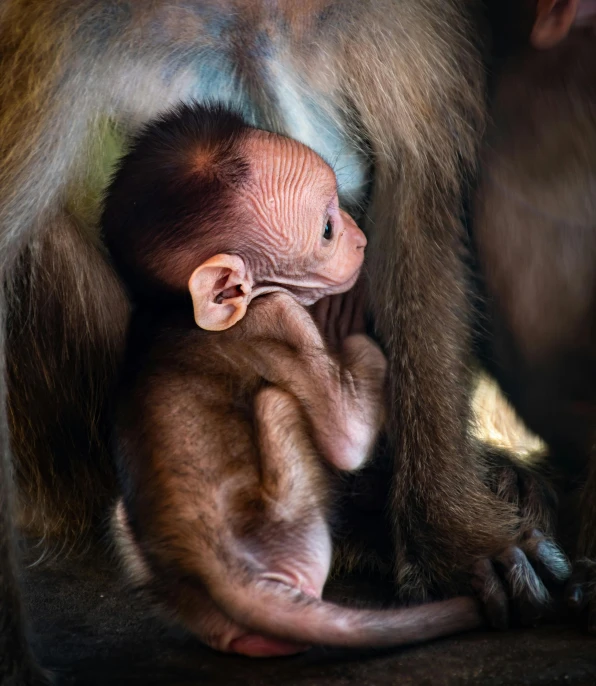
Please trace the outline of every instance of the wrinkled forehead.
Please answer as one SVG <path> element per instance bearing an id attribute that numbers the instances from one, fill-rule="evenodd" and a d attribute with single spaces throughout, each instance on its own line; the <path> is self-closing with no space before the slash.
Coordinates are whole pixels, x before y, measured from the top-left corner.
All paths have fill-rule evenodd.
<path id="1" fill-rule="evenodd" d="M 330 165 L 309 147 L 293 139 L 263 131 L 256 130 L 246 140 L 246 154 L 253 173 L 253 182 L 269 176 L 269 184 L 272 188 L 277 185 L 277 192 L 282 192 L 298 185 L 302 190 L 332 197 L 337 190 L 337 183 L 335 174 Z"/>
<path id="2" fill-rule="evenodd" d="M 243 200 L 236 211 L 246 212 L 247 226 L 252 227 L 251 235 L 262 250 L 260 259 L 275 261 L 269 268 L 274 273 L 296 269 L 304 271 L 303 260 L 309 259 L 320 232 L 323 228 L 327 211 L 336 198 L 337 187 L 335 174 L 329 165 L 308 147 L 296 141 L 261 131 L 250 135 L 242 152 L 250 166 L 249 181 L 242 191 Z"/>

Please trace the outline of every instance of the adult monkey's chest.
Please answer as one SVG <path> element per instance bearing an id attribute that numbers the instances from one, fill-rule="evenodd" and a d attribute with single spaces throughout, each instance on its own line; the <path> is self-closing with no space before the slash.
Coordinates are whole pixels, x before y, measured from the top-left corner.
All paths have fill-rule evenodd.
<path id="1" fill-rule="evenodd" d="M 136 35 L 139 57 L 130 76 L 124 72 L 123 80 L 134 79 L 135 86 L 125 90 L 113 110 L 120 113 L 118 119 L 106 119 L 91 134 L 92 174 L 85 179 L 83 188 L 78 184 L 69 202 L 71 212 L 90 224 L 96 224 L 100 198 L 127 138 L 148 120 L 171 108 L 179 101 L 219 102 L 241 112 L 250 125 L 286 135 L 308 145 L 330 164 L 337 176 L 340 201 L 355 217 L 362 215 L 370 183 L 370 163 L 357 126 L 357 115 L 339 84 L 336 66 L 329 57 L 334 51 L 343 12 L 332 15 L 328 9 L 338 12 L 327 0 L 309 0 L 299 3 L 288 0 L 264 0 L 260 2 L 238 0 L 196 1 L 179 4 L 156 3 L 155 13 Z M 160 85 L 155 84 L 156 66 L 143 60 L 141 48 L 148 43 L 158 44 L 169 56 L 159 64 Z M 146 90 L 151 92 L 151 106 L 147 107 Z"/>
<path id="2" fill-rule="evenodd" d="M 218 101 L 240 110 L 251 125 L 284 134 L 309 146 L 331 165 L 336 174 L 342 203 L 354 209 L 364 201 L 369 175 L 369 162 L 358 137 L 348 131 L 347 120 L 353 117 L 347 98 L 338 89 L 335 74 L 326 59 L 326 52 L 332 44 L 337 29 L 332 18 L 325 13 L 324 3 L 310 3 L 318 16 L 304 16 L 308 10 L 296 17 L 291 17 L 279 7 L 289 2 L 252 3 L 253 12 L 243 11 L 228 21 L 207 21 L 206 28 L 211 39 L 211 48 L 202 52 L 194 66 L 196 80 L 193 97 L 201 102 Z M 259 5 L 261 12 L 254 11 L 254 5 Z"/>

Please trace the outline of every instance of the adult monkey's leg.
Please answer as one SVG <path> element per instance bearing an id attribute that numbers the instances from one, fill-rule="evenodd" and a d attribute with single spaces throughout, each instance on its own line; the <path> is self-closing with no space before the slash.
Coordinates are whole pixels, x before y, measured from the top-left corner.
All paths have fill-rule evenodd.
<path id="1" fill-rule="evenodd" d="M 41 684 L 45 679 L 33 662 L 26 640 L 13 543 L 17 508 L 13 491 L 13 475 L 23 486 L 25 517 L 43 525 L 39 533 L 56 533 L 54 523 L 70 530 L 79 529 L 82 511 L 89 512 L 80 493 L 98 493 L 101 489 L 94 462 L 105 449 L 98 438 L 102 404 L 113 379 L 115 352 L 124 331 L 126 307 L 120 287 L 109 270 L 89 226 L 77 221 L 66 200 L 75 165 L 84 165 L 90 156 L 84 141 L 95 111 L 92 92 L 94 62 L 83 51 L 75 61 L 74 31 L 71 24 L 73 4 L 15 1 L 3 3 L 0 13 L 0 72 L 0 129 L 0 274 L 2 279 L 0 433 L 0 683 L 10 686 Z M 84 89 L 72 74 L 89 73 Z M 10 409 L 7 415 L 6 381 L 11 386 Z"/>
<path id="2" fill-rule="evenodd" d="M 388 237 L 383 235 L 384 248 L 375 255 L 372 264 L 373 293 L 387 292 L 387 302 L 377 308 L 377 326 L 389 359 L 389 388 L 393 431 L 392 442 L 395 463 L 393 507 L 398 545 L 397 575 L 404 594 L 424 598 L 429 589 L 452 589 L 464 579 L 460 576 L 481 557 L 492 557 L 513 540 L 518 522 L 506 502 L 497 499 L 481 480 L 480 460 L 468 438 L 470 383 L 466 367 L 468 331 L 466 319 L 468 302 L 454 219 L 440 212 L 433 219 L 441 225 L 434 237 L 415 207 L 411 207 L 414 221 L 393 238 L 394 250 L 388 249 Z M 433 202 L 432 197 L 417 197 L 421 207 Z M 393 317 L 390 311 L 391 299 L 395 299 Z"/>
<path id="3" fill-rule="evenodd" d="M 494 556 L 513 540 L 518 520 L 512 507 L 496 498 L 482 481 L 480 463 L 468 439 L 471 387 L 468 373 L 470 302 L 464 263 L 464 234 L 460 220 L 463 179 L 473 169 L 477 143 L 483 128 L 483 78 L 479 57 L 465 37 L 473 30 L 463 15 L 463 2 L 439 2 L 419 5 L 426 19 L 409 24 L 407 13 L 392 25 L 391 17 L 368 16 L 351 38 L 368 49 L 350 53 L 343 70 L 373 151 L 375 170 L 370 232 L 371 297 L 377 329 L 389 359 L 390 437 L 394 459 L 394 487 L 391 501 L 397 545 L 397 575 L 403 595 L 425 598 L 430 590 L 452 590 L 465 581 L 466 573 L 478 559 Z"/>
<path id="4" fill-rule="evenodd" d="M 22 604 L 17 576 L 16 550 L 13 527 L 14 507 L 12 495 L 13 485 L 8 436 L 9 434 L 5 411 L 0 414 L 0 640 L 0 683 L 15 686 L 23 684 L 40 685 L 48 683 L 42 671 L 37 667 L 27 643 Z M 0 386 L 0 403 L 4 408 L 6 401 L 6 387 L 3 382 Z M 4 300 L 0 295 L 0 302 L 4 321 L 5 313 Z M 5 373 L 3 354 L 0 370 L 3 377 Z M 1 334 L 0 341 L 4 342 Z"/>

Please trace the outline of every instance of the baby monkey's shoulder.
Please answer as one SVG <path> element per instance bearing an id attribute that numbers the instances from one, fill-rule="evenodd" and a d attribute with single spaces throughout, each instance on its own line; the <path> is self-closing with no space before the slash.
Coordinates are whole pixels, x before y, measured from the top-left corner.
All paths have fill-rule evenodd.
<path id="1" fill-rule="evenodd" d="M 324 343 L 319 330 L 310 312 L 292 296 L 283 292 L 275 292 L 255 299 L 251 304 L 243 321 L 238 324 L 230 330 L 230 334 L 247 341 L 251 339 L 256 341 L 276 343 L 284 343 L 297 350 L 314 346 L 325 348 Z"/>

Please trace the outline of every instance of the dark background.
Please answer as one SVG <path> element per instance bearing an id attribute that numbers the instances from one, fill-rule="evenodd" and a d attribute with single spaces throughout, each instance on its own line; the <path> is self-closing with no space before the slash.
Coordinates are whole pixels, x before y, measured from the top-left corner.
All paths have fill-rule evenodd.
<path id="1" fill-rule="evenodd" d="M 25 553 L 24 588 L 35 638 L 34 645 L 44 664 L 58 671 L 60 684 L 123 684 L 187 686 L 210 684 L 230 686 L 353 686 L 397 685 L 402 686 L 442 686 L 460 684 L 500 685 L 505 684 L 581 684 L 596 686 L 596 638 L 583 635 L 573 626 L 545 626 L 530 630 L 514 630 L 504 633 L 480 632 L 434 642 L 425 646 L 367 654 L 315 648 L 302 656 L 282 659 L 253 660 L 216 654 L 179 631 L 166 627 L 152 615 L 142 599 L 122 586 L 116 564 L 105 554 L 95 551 L 74 559 L 62 556 L 41 562 L 36 559 L 40 551 L 30 547 Z M 338 598 L 362 595 L 362 589 L 335 583 L 331 594 Z"/>

